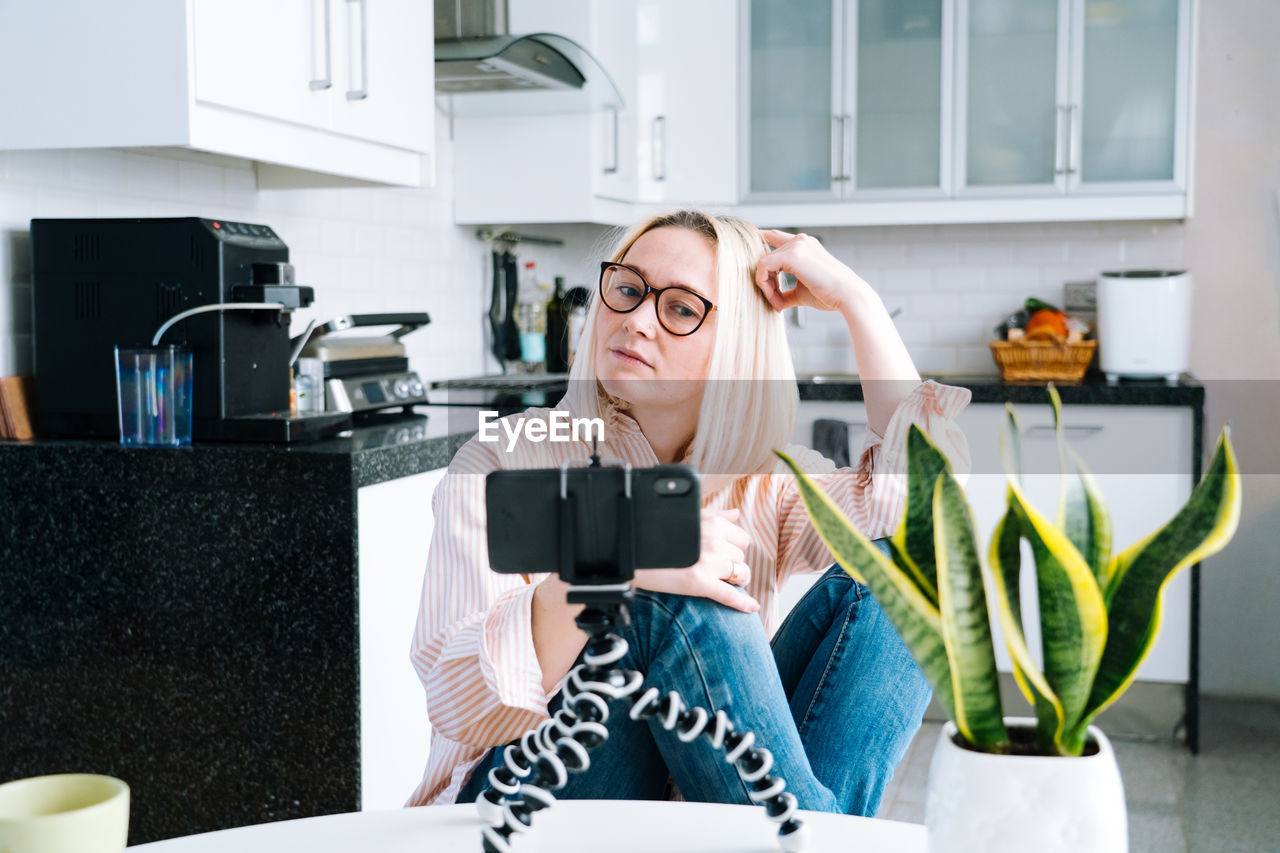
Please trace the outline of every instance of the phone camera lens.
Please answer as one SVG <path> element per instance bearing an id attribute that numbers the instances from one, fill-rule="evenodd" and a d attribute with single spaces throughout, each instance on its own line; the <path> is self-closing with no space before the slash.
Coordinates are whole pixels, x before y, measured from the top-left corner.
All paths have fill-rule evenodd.
<path id="1" fill-rule="evenodd" d="M 686 494 L 690 491 L 691 483 L 688 479 L 679 477 L 667 477 L 654 481 L 654 489 L 657 494 L 663 496 L 677 496 Z"/>

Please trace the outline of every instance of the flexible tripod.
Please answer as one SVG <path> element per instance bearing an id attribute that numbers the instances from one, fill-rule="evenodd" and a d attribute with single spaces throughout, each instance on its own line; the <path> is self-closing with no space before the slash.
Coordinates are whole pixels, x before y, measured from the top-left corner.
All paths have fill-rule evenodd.
<path id="1" fill-rule="evenodd" d="M 488 772 L 488 786 L 475 802 L 485 824 L 482 847 L 486 853 L 511 853 L 511 835 L 530 829 L 533 813 L 554 804 L 553 791 L 565 786 L 569 773 L 585 772 L 590 766 L 589 751 L 607 741 L 611 699 L 630 701 L 629 718 L 639 723 L 655 717 L 666 731 L 675 731 L 680 742 L 691 743 L 703 734 L 713 748 L 724 750 L 726 762 L 734 764 L 741 779 L 750 787 L 749 799 L 763 806 L 769 819 L 780 824 L 778 838 L 783 851 L 800 851 L 807 841 L 807 831 L 795 814 L 798 804 L 781 777 L 770 775 L 774 758 L 767 748 L 757 747 L 752 732 L 737 732 L 723 710 L 711 715 L 702 707 L 688 708 L 675 690 L 662 697 L 656 687 L 639 692 L 644 676 L 638 671 L 615 668 L 628 651 L 628 643 L 612 631 L 628 624 L 627 604 L 633 596 L 629 583 L 604 586 L 575 586 L 569 588 L 568 601 L 587 605 L 574 621 L 589 637 L 581 663 L 570 672 L 563 688 L 563 705 L 555 715 L 505 748 L 503 765 Z"/>

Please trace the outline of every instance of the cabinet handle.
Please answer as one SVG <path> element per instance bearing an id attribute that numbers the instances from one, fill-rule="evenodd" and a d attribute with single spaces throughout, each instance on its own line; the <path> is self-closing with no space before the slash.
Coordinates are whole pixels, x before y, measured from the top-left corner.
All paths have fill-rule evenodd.
<path id="1" fill-rule="evenodd" d="M 1063 429 L 1065 436 L 1088 437 L 1100 433 L 1105 428 L 1101 425 L 1065 425 Z M 1055 428 L 1051 425 L 1033 425 L 1024 429 L 1024 435 L 1028 438 L 1050 438 L 1056 435 Z"/>
<path id="2" fill-rule="evenodd" d="M 842 162 L 842 181 L 852 181 L 852 165 L 850 154 L 850 149 L 852 138 L 851 130 L 853 123 L 853 117 L 849 114 L 843 114 L 842 120 L 841 158 Z"/>
<path id="3" fill-rule="evenodd" d="M 357 5 L 359 9 L 360 55 L 360 87 L 356 89 L 350 89 L 345 93 L 348 101 L 362 100 L 367 98 L 368 94 L 367 67 L 367 13 L 365 0 L 345 0 L 348 4 L 348 17 L 350 21 L 351 5 Z"/>
<path id="4" fill-rule="evenodd" d="M 844 147 L 844 124 L 842 116 L 833 114 L 831 118 L 831 178 L 834 183 L 843 180 L 844 157 L 843 151 Z"/>
<path id="5" fill-rule="evenodd" d="M 657 116 L 653 118 L 651 127 L 652 157 L 653 172 L 655 181 L 665 181 L 665 116 Z"/>
<path id="6" fill-rule="evenodd" d="M 610 148 L 611 158 L 609 164 L 602 170 L 604 174 L 609 175 L 616 174 L 618 170 L 619 146 L 619 123 L 618 108 L 614 105 L 609 105 L 604 108 L 610 113 Z"/>
<path id="7" fill-rule="evenodd" d="M 1067 117 L 1067 140 L 1066 153 L 1067 159 L 1066 174 L 1074 174 L 1078 168 L 1076 163 L 1075 148 L 1075 140 L 1076 136 L 1075 123 L 1075 115 L 1080 105 L 1073 104 L 1066 107 Z"/>
<path id="8" fill-rule="evenodd" d="M 1064 140 L 1064 117 L 1068 108 L 1060 105 L 1056 110 L 1056 120 L 1055 135 L 1056 145 L 1054 174 L 1059 175 L 1066 174 L 1067 170 L 1065 162 L 1069 155 L 1067 151 L 1069 140 Z"/>
<path id="9" fill-rule="evenodd" d="M 323 77 L 311 80 L 309 84 L 310 90 L 315 91 L 326 90 L 332 87 L 331 55 L 331 40 L 329 10 L 329 0 L 322 0 L 324 35 L 324 70 Z M 313 11 L 315 6 L 313 1 Z"/>

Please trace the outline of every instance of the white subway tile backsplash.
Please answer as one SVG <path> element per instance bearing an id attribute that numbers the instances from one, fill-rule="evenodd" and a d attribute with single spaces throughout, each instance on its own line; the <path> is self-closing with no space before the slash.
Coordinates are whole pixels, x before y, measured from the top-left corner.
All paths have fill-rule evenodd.
<path id="1" fill-rule="evenodd" d="M 258 198 L 256 175 L 255 171 L 250 167 L 243 168 L 229 168 L 224 171 L 224 183 L 227 203 L 233 206 L 245 208 L 253 208 L 257 206 Z"/>
<path id="2" fill-rule="evenodd" d="M 34 206 L 30 218 L 45 218 L 56 217 L 69 218 L 98 216 L 99 205 L 96 197 L 89 194 L 54 188 L 40 187 L 34 192 Z"/>
<path id="3" fill-rule="evenodd" d="M 210 164 L 195 162 L 180 161 L 178 165 L 178 197 L 183 203 L 201 205 L 225 205 L 226 201 L 225 186 L 223 178 L 224 169 Z"/>
<path id="4" fill-rule="evenodd" d="M 952 266 L 958 262 L 958 248 L 955 243 L 938 241 L 932 242 L 911 243 L 907 248 L 907 262 L 913 266 L 934 267 Z"/>
<path id="5" fill-rule="evenodd" d="M 970 344 L 958 346 L 956 352 L 956 362 L 955 371 L 965 373 L 994 373 L 1000 371 L 987 344 L 978 345 Z"/>
<path id="6" fill-rule="evenodd" d="M 957 267 L 936 268 L 933 276 L 935 289 L 939 291 L 946 291 L 959 292 L 965 294 L 975 293 L 983 290 L 987 283 L 988 272 L 985 268 L 977 267 Z"/>
<path id="7" fill-rule="evenodd" d="M 250 216 L 257 224 L 266 224 L 273 228 L 285 243 L 290 247 L 291 260 L 298 256 L 305 257 L 325 251 L 322 225 L 320 221 L 298 217 L 271 216 L 264 211 L 254 210 Z M 272 221 L 258 221 L 268 219 Z"/>
<path id="8" fill-rule="evenodd" d="M 1063 241 L 1032 240 L 1013 244 L 1013 263 L 1023 265 L 1060 264 L 1065 262 L 1067 258 L 1067 243 Z"/>
<path id="9" fill-rule="evenodd" d="M 895 319 L 895 325 L 899 335 L 909 348 L 916 345 L 926 345 L 930 342 L 933 324 L 927 320 L 908 320 L 901 316 Z"/>
<path id="10" fill-rule="evenodd" d="M 112 149 L 69 150 L 66 163 L 68 184 L 81 190 L 92 191 L 115 190 L 119 184 L 119 176 L 125 168 L 125 152 Z"/>
<path id="11" fill-rule="evenodd" d="M 7 152 L 6 183 L 43 187 L 61 187 L 67 185 L 66 170 L 66 152 L 61 150 L 17 150 Z"/>
<path id="12" fill-rule="evenodd" d="M 997 242 L 985 242 L 963 243 L 959 245 L 958 263 L 971 266 L 985 266 L 1006 265 L 1012 262 L 1013 254 L 1012 246 L 1008 243 L 1001 241 Z"/>
<path id="13" fill-rule="evenodd" d="M 988 289 L 992 291 L 1003 291 L 1020 288 L 1029 291 L 1038 287 L 1042 279 L 1041 270 L 1034 266 L 1012 265 L 992 268 L 987 271 L 987 281 Z"/>
<path id="14" fill-rule="evenodd" d="M 976 330 L 972 322 L 948 319 L 950 320 L 935 320 L 932 324 L 932 343 L 939 345 L 972 345 L 977 339 L 986 340 L 990 335 L 989 330 L 984 334 L 980 328 Z"/>
<path id="15" fill-rule="evenodd" d="M 884 269 L 876 276 L 874 281 L 867 279 L 881 294 L 884 299 L 891 294 L 894 296 L 932 292 L 934 278 L 932 269 L 926 268 L 900 267 Z"/>
<path id="16" fill-rule="evenodd" d="M 1090 266 L 1101 268 L 1114 268 L 1124 264 L 1124 245 L 1122 241 L 1116 240 L 1091 241 L 1072 241 L 1067 244 L 1067 263 L 1071 265 Z"/>
<path id="17" fill-rule="evenodd" d="M 1040 285 L 1037 289 L 1038 293 L 1027 295 L 1036 295 L 1052 303 L 1062 302 L 1063 297 L 1063 287 L 1067 281 L 1082 281 L 1095 280 L 1101 270 L 1097 267 L 1071 266 L 1051 267 L 1044 267 L 1040 272 Z"/>
<path id="18" fill-rule="evenodd" d="M 955 372 L 956 358 L 957 354 L 955 346 L 925 346 L 909 347 L 908 351 L 918 371 L 922 373 L 942 373 Z"/>
<path id="19" fill-rule="evenodd" d="M 952 224 L 938 227 L 938 236 L 942 239 L 953 241 L 980 242 L 988 242 L 994 239 L 1008 239 L 1003 231 L 992 231 L 1000 227 L 986 224 Z"/>
<path id="20" fill-rule="evenodd" d="M 903 244 L 891 243 L 879 244 L 862 242 L 855 239 L 852 260 L 854 270 L 865 275 L 862 271 L 867 269 L 906 266 L 907 262 L 906 248 Z M 847 264 L 848 258 L 842 258 Z"/>
<path id="21" fill-rule="evenodd" d="M 368 190 L 361 188 L 345 188 L 332 191 L 338 194 L 339 208 L 342 218 L 350 222 L 374 222 L 377 215 L 376 210 L 381 204 Z"/>
<path id="22" fill-rule="evenodd" d="M 1097 238 L 1103 236 L 1103 229 L 1112 227 L 1113 223 L 1081 222 L 1063 222 L 1059 223 L 1046 223 L 1042 226 L 1045 237 L 1067 240 L 1083 240 Z"/>
<path id="23" fill-rule="evenodd" d="M 1021 295 L 1016 291 L 1012 290 L 1006 293 L 980 293 L 964 294 L 960 301 L 960 313 L 970 324 L 977 323 L 982 330 L 988 330 L 1007 315 L 1013 313 L 1023 306 L 1027 295 Z"/>
<path id="24" fill-rule="evenodd" d="M 1150 268 L 1181 269 L 1185 267 L 1184 244 L 1182 240 L 1162 236 L 1150 241 L 1127 240 L 1125 244 L 1125 257 L 1124 266 L 1128 268 Z"/>
<path id="25" fill-rule="evenodd" d="M 162 157 L 129 152 L 125 154 L 124 173 L 125 192 L 129 195 L 169 200 L 176 199 L 178 192 L 178 161 Z"/>
<path id="26" fill-rule="evenodd" d="M 855 366 L 851 346 L 829 346 L 805 345 L 793 352 L 793 363 L 797 372 L 837 371 L 842 372 L 854 370 Z"/>
<path id="27" fill-rule="evenodd" d="M 360 225 L 355 228 L 353 239 L 353 251 L 360 257 L 369 258 L 382 257 L 385 253 L 386 241 L 385 228 L 374 225 Z"/>
<path id="28" fill-rule="evenodd" d="M 935 294 L 909 295 L 905 301 L 905 312 L 908 316 L 918 319 L 945 319 L 953 317 L 960 312 L 960 297 L 955 294 Z"/>
<path id="29" fill-rule="evenodd" d="M 418 234 L 410 229 L 395 227 L 387 227 L 383 229 L 385 252 L 387 257 L 402 261 L 415 259 L 418 251 Z"/>
<path id="30" fill-rule="evenodd" d="M 935 245 L 943 244 L 955 238 L 944 238 L 941 233 L 941 227 L 928 225 L 913 225 L 909 226 L 901 226 L 891 229 L 886 229 L 892 236 L 892 240 L 896 242 L 904 242 L 910 244 Z M 889 239 L 886 234 L 882 239 Z"/>

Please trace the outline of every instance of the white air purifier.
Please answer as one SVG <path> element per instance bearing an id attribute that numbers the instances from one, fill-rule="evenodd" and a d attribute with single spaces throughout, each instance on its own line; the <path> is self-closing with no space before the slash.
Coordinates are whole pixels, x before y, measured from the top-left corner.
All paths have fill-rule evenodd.
<path id="1" fill-rule="evenodd" d="M 1116 384 L 1121 378 L 1162 379 L 1175 385 L 1189 365 L 1192 300 L 1192 276 L 1186 271 L 1149 270 L 1102 272 L 1097 282 L 1097 316 L 1100 366 L 1109 384 Z"/>

